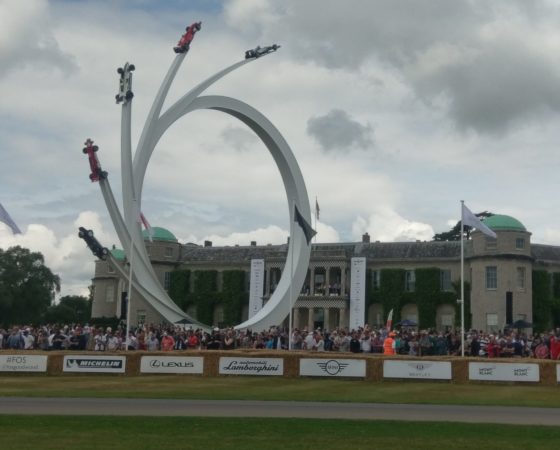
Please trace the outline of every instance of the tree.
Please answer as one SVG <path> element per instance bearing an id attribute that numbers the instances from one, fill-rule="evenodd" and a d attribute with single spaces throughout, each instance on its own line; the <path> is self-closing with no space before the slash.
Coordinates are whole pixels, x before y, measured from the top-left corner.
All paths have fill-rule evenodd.
<path id="1" fill-rule="evenodd" d="M 46 312 L 45 321 L 51 323 L 78 323 L 83 324 L 89 322 L 91 317 L 91 301 L 87 297 L 74 295 L 61 297 L 57 305 L 51 305 Z"/>
<path id="2" fill-rule="evenodd" d="M 449 231 L 440 233 L 433 236 L 433 241 L 459 241 L 461 238 L 460 228 L 461 226 L 461 221 L 458 221 L 454 227 Z M 490 217 L 494 215 L 493 213 L 486 211 L 482 212 L 474 215 L 480 218 L 485 218 Z M 470 234 L 472 227 L 464 225 L 463 229 L 464 235 L 468 241 Z"/>
<path id="3" fill-rule="evenodd" d="M 53 274 L 49 268 L 44 265 L 44 256 L 39 252 L 33 252 L 20 246 L 15 246 L 6 250 L 0 249 L 0 321 L 5 325 L 31 323 L 36 323 L 42 320 L 47 309 L 52 302 L 55 294 L 60 291 L 60 280 L 58 275 Z"/>

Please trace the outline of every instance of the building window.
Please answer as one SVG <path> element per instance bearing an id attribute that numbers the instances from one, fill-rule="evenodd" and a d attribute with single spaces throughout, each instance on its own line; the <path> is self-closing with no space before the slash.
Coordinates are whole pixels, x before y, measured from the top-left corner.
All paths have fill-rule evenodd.
<path id="1" fill-rule="evenodd" d="M 486 237 L 486 250 L 493 250 L 497 249 L 497 239 L 495 238 L 490 237 Z"/>
<path id="2" fill-rule="evenodd" d="M 453 326 L 453 315 L 451 314 L 442 314 L 441 317 L 441 325 L 444 327 L 449 327 Z"/>
<path id="3" fill-rule="evenodd" d="M 450 291 L 452 290 L 451 277 L 451 270 L 441 270 L 440 273 L 440 285 L 441 291 Z"/>
<path id="4" fill-rule="evenodd" d="M 106 288 L 106 301 L 107 303 L 111 303 L 115 301 L 115 287 L 112 285 L 107 285 Z"/>
<path id="5" fill-rule="evenodd" d="M 523 238 L 516 238 L 516 249 L 521 250 L 525 248 L 525 239 Z"/>
<path id="6" fill-rule="evenodd" d="M 164 256 L 167 258 L 172 258 L 173 254 L 173 248 L 171 247 L 165 247 L 165 251 Z"/>
<path id="7" fill-rule="evenodd" d="M 493 289 L 491 290 L 497 289 L 497 266 L 487 266 L 486 269 L 486 289 Z"/>
<path id="8" fill-rule="evenodd" d="M 524 290 L 525 288 L 525 268 L 523 267 L 517 267 L 517 289 L 520 290 Z"/>
<path id="9" fill-rule="evenodd" d="M 372 286 L 373 290 L 379 290 L 380 286 L 380 271 L 376 270 L 374 270 L 371 272 Z"/>
<path id="10" fill-rule="evenodd" d="M 405 290 L 409 292 L 413 292 L 415 289 L 415 271 L 413 270 L 407 270 L 405 276 Z"/>
<path id="11" fill-rule="evenodd" d="M 145 323 L 146 319 L 146 310 L 137 310 L 137 321 L 138 325 L 141 325 Z"/>
<path id="12" fill-rule="evenodd" d="M 164 277 L 164 289 L 167 291 L 169 291 L 171 283 L 171 272 L 165 272 Z"/>
<path id="13" fill-rule="evenodd" d="M 490 330 L 497 329 L 498 325 L 498 314 L 492 313 L 486 315 L 487 329 Z"/>
<path id="14" fill-rule="evenodd" d="M 115 273 L 115 269 L 112 264 L 108 264 L 107 267 L 107 273 Z"/>

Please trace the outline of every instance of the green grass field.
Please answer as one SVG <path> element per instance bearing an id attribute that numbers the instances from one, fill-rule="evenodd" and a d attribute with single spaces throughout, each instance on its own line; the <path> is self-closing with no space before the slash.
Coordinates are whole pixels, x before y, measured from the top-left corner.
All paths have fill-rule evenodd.
<path id="1" fill-rule="evenodd" d="M 408 403 L 555 407 L 560 407 L 560 386 L 549 386 L 494 384 L 456 384 L 432 382 L 409 382 L 387 381 L 378 384 L 360 380 L 336 379 L 287 378 L 251 377 L 222 377 L 210 378 L 191 376 L 148 375 L 135 377 L 107 376 L 64 375 L 60 376 L 0 376 L 0 396 L 59 397 L 165 398 L 218 400 L 269 400 L 367 402 L 374 403 Z"/>
<path id="2" fill-rule="evenodd" d="M 12 450 L 35 448 L 58 449 L 70 446 L 82 449 L 238 449 L 350 449 L 354 450 L 378 448 L 399 449 L 434 449 L 438 448 L 469 449 L 556 449 L 560 440 L 560 427 L 513 426 L 490 424 L 463 424 L 459 423 L 367 421 L 303 419 L 156 417 L 77 417 L 0 415 L 0 447 Z M 425 382 L 392 382 L 374 383 L 358 380 L 248 377 L 143 376 L 133 377 L 109 376 L 11 376 L 0 376 L 0 396 L 201 399 L 211 400 L 222 399 L 410 403 L 560 407 L 560 387 L 514 385 L 460 384 Z"/>
<path id="3" fill-rule="evenodd" d="M 415 423 L 380 421 L 374 422 L 338 420 L 322 420 L 211 418 L 129 418 L 91 417 L 71 418 L 32 416 L 20 417 L 0 416 L 0 435 L 3 448 L 12 450 L 38 448 L 45 450 L 65 448 L 94 449 L 206 449 L 210 450 L 233 449 L 258 450 L 277 449 L 350 449 L 354 450 L 378 448 L 395 449 L 436 449 L 440 448 L 467 449 L 556 449 L 560 440 L 560 429 L 553 427 L 532 427 L 437 423 Z"/>

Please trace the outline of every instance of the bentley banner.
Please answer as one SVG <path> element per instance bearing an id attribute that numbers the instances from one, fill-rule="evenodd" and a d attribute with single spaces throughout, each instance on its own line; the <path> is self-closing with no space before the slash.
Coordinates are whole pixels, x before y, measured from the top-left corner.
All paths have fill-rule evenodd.
<path id="1" fill-rule="evenodd" d="M 366 375 L 366 360 L 338 359 L 320 359 L 302 358 L 300 361 L 300 376 L 312 376 L 335 377 L 359 377 L 364 378 Z"/>
<path id="2" fill-rule="evenodd" d="M 364 326 L 365 322 L 365 290 L 366 268 L 366 258 L 360 257 L 351 258 L 350 300 L 349 309 L 349 329 L 357 329 Z"/>
<path id="3" fill-rule="evenodd" d="M 429 379 L 452 380 L 452 371 L 451 362 L 448 361 L 442 362 L 422 360 L 404 361 L 385 360 L 383 364 L 383 378 L 400 378 L 423 379 Z"/>

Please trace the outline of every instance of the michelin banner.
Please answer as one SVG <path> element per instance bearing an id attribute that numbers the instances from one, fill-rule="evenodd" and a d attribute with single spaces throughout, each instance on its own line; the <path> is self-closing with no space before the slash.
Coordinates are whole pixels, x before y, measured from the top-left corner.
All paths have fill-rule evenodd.
<path id="1" fill-rule="evenodd" d="M 349 313 L 349 329 L 357 329 L 364 326 L 365 322 L 365 291 L 366 269 L 366 258 L 360 257 L 351 258 L 351 277 Z"/>
<path id="2" fill-rule="evenodd" d="M 386 360 L 383 364 L 383 378 L 398 378 L 421 379 L 428 379 L 451 380 L 452 374 L 451 362 L 440 362 L 423 360 L 405 361 L 392 361 Z"/>
<path id="3" fill-rule="evenodd" d="M 63 372 L 99 373 L 124 373 L 126 365 L 126 356 L 99 356 L 92 354 L 91 356 L 87 355 L 72 355 L 64 356 L 63 365 Z"/>

